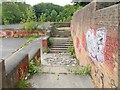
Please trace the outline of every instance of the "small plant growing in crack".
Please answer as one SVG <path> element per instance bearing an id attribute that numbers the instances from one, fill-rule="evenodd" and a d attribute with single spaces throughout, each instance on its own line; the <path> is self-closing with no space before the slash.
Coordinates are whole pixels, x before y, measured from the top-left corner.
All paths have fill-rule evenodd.
<path id="1" fill-rule="evenodd" d="M 49 53 L 50 52 L 50 48 L 48 46 L 47 49 L 46 48 L 45 53 Z"/>
<path id="2" fill-rule="evenodd" d="M 76 75 L 84 75 L 82 76 L 86 75 L 90 75 L 91 71 L 91 66 L 89 65 L 87 65 L 80 68 L 81 69 L 74 70 L 68 69 L 68 71 Z"/>
<path id="3" fill-rule="evenodd" d="M 69 46 L 67 50 L 67 52 L 71 54 L 73 58 L 76 58 L 75 53 L 75 51 L 74 46 Z"/>
<path id="4" fill-rule="evenodd" d="M 38 72 L 42 72 L 42 69 L 40 67 L 36 66 L 33 60 L 32 59 L 29 63 L 29 70 L 28 71 L 29 75 L 33 75 L 33 74 Z"/>

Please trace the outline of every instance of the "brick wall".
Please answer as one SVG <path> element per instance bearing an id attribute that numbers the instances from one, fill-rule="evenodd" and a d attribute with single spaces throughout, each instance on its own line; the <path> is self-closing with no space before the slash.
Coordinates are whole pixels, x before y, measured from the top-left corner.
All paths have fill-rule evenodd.
<path id="1" fill-rule="evenodd" d="M 103 7 L 103 9 L 101 4 L 102 3 L 91 2 L 91 3 L 74 13 L 71 23 L 71 34 L 73 38 L 76 55 L 77 58 L 80 65 L 85 65 L 90 64 L 91 66 L 91 75 L 95 84 L 96 87 L 103 88 L 114 88 L 118 87 L 118 44 L 118 29 L 120 21 L 118 19 L 120 15 L 118 12 L 118 8 L 120 8 L 120 5 L 114 5 L 104 8 L 104 4 Z M 110 5 L 112 4 L 107 4 Z M 101 7 L 102 9 L 100 9 Z"/>
<path id="2" fill-rule="evenodd" d="M 20 37 L 29 36 L 35 34 L 42 36 L 45 36 L 46 34 L 45 30 L 44 32 L 42 31 L 35 30 L 31 31 L 21 30 L 1 30 L 0 33 L 0 37 L 4 37 L 2 36 L 9 37 Z"/>

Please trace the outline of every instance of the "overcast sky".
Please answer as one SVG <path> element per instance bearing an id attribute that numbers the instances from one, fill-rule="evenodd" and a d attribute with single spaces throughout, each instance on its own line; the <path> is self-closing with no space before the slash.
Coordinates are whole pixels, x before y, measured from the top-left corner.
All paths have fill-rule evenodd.
<path id="1" fill-rule="evenodd" d="M 55 4 L 62 6 L 69 4 L 71 4 L 71 1 L 73 0 L 25 0 L 26 3 L 32 5 L 32 6 L 39 3 L 44 2 L 46 3 L 47 2 Z"/>

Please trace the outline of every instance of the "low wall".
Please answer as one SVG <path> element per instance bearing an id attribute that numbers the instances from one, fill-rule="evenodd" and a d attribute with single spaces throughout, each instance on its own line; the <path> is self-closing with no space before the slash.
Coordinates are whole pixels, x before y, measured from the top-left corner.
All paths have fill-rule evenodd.
<path id="1" fill-rule="evenodd" d="M 21 79 L 22 81 L 25 77 L 29 76 L 28 75 L 29 61 L 32 60 L 34 61 L 36 65 L 40 65 L 41 61 L 40 62 L 41 58 L 41 44 L 42 40 L 41 38 L 37 38 L 28 45 L 24 47 L 18 51 L 11 55 L 7 58 L 4 59 L 5 64 L 2 65 L 5 65 L 5 74 L 3 78 L 3 86 L 1 87 L 6 88 L 16 88 L 16 86 Z"/>
<path id="2" fill-rule="evenodd" d="M 101 3 L 91 2 L 91 3 L 84 7 L 80 10 L 74 13 L 71 23 L 71 34 L 73 38 L 76 56 L 78 60 L 80 65 L 87 65 L 87 64 L 91 65 L 91 75 L 95 84 L 96 87 L 101 88 L 116 88 L 119 86 L 118 83 L 118 47 L 119 45 L 118 40 L 120 39 L 118 36 L 118 30 L 120 23 L 119 19 L 120 15 L 118 12 L 120 8 L 120 5 L 114 5 L 104 8 L 104 4 L 102 9 L 98 9 L 102 7 Z"/>
<path id="3" fill-rule="evenodd" d="M 53 25 L 57 25 L 61 27 L 70 27 L 70 22 L 51 22 L 50 25 L 55 26 Z"/>
<path id="4" fill-rule="evenodd" d="M 46 34 L 45 30 L 44 32 L 39 30 L 25 31 L 27 30 L 0 30 L 0 37 L 21 37 L 30 36 L 36 34 L 41 36 L 45 36 Z"/>

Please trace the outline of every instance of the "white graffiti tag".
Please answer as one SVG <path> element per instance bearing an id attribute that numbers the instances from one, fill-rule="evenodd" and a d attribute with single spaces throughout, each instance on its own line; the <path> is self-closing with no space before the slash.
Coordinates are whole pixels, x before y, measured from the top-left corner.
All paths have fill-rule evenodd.
<path id="1" fill-rule="evenodd" d="M 103 62 L 104 60 L 104 49 L 106 37 L 106 29 L 104 28 L 100 28 L 96 30 L 96 33 L 93 29 L 89 29 L 87 33 L 86 34 L 86 42 L 87 48 L 89 55 L 92 59 L 92 60 L 96 60 L 100 62 Z"/>

